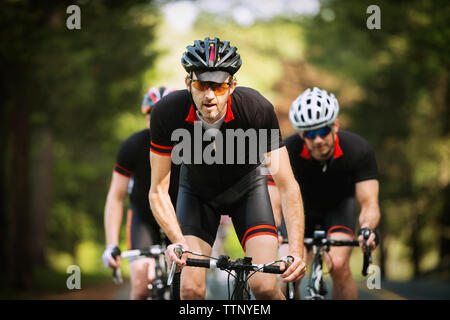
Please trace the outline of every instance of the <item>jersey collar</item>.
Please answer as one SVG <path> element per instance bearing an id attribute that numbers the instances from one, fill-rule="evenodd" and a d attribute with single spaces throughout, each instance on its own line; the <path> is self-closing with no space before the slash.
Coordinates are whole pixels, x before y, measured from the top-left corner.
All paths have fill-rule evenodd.
<path id="1" fill-rule="evenodd" d="M 231 98 L 230 96 L 228 97 L 227 108 L 226 113 L 224 121 L 226 123 L 232 120 L 234 120 L 234 115 L 231 108 Z M 185 120 L 187 122 L 194 124 L 195 120 L 196 122 L 197 120 L 195 112 L 195 109 L 193 105 L 191 105 L 188 115 Z"/>
<path id="2" fill-rule="evenodd" d="M 341 157 L 343 154 L 343 152 L 339 144 L 339 137 L 337 133 L 335 137 L 335 141 L 334 156 L 333 154 L 334 159 Z M 303 147 L 301 152 L 299 156 L 305 159 L 309 159 L 311 158 L 310 153 L 305 143 L 303 143 Z"/>

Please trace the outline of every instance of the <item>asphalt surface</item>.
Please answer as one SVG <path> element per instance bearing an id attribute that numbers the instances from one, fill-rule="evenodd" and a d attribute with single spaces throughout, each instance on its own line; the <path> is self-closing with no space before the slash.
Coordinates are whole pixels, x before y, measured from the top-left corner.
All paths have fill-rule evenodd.
<path id="1" fill-rule="evenodd" d="M 442 281 L 422 279 L 405 282 L 381 281 L 380 289 L 369 289 L 365 280 L 357 280 L 359 300 L 450 300 L 450 281 Z M 206 299 L 211 300 L 228 300 L 228 288 L 227 284 L 228 278 L 226 273 L 219 270 L 209 270 L 207 278 L 207 290 Z M 129 299 L 129 280 L 125 280 L 114 299 L 124 300 Z M 330 277 L 325 275 L 325 281 L 328 292 L 325 299 L 332 299 L 332 283 Z M 302 282 L 300 288 L 302 296 L 305 297 L 308 274 Z"/>

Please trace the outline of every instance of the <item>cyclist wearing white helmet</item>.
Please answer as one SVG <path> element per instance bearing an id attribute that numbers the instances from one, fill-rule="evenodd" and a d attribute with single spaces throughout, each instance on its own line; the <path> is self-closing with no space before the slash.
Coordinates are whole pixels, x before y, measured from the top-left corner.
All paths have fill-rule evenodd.
<path id="1" fill-rule="evenodd" d="M 359 225 L 361 230 L 368 229 L 371 233 L 367 245 L 374 249 L 378 241 L 376 229 L 380 218 L 380 211 L 378 201 L 379 184 L 377 178 L 378 174 L 375 156 L 373 150 L 363 138 L 351 132 L 339 130 L 339 122 L 337 118 L 339 110 L 338 102 L 333 94 L 329 94 L 324 90 L 314 87 L 303 92 L 292 104 L 289 114 L 290 121 L 298 132 L 284 140 L 289 154 L 292 168 L 301 189 L 305 212 L 305 237 L 312 237 L 315 229 L 327 230 L 329 237 L 336 239 L 354 238 L 356 219 L 355 197 L 360 204 Z M 333 280 L 333 298 L 338 299 L 357 299 L 357 288 L 350 271 L 349 262 L 351 247 L 332 247 L 329 252 L 332 263 L 330 274 Z M 269 178 L 269 190 L 277 224 L 281 226 L 282 236 L 286 237 L 284 222 L 282 224 L 280 201 L 275 183 Z M 362 236 L 359 236 L 360 245 L 363 246 Z"/>
<path id="2" fill-rule="evenodd" d="M 147 128 L 131 135 L 122 144 L 118 152 L 116 163 L 114 167 L 111 183 L 107 196 L 104 214 L 106 241 L 107 247 L 102 257 L 105 267 L 116 268 L 120 267 L 120 257 L 114 260 L 110 253 L 118 246 L 124 201 L 130 189 L 130 201 L 127 219 L 127 249 L 144 249 L 152 245 L 162 244 L 163 238 L 160 229 L 153 216 L 148 203 L 148 193 L 150 186 L 151 169 L 149 165 L 150 130 Z M 148 295 L 147 285 L 155 279 L 155 261 L 151 258 L 143 258 L 130 261 L 131 285 L 130 299 L 146 299 Z M 145 115 L 147 127 L 150 123 L 150 116 L 153 106 L 163 97 L 174 90 L 163 87 L 157 88 L 151 87 L 145 95 L 141 107 L 141 112 Z M 179 166 L 173 165 L 169 192 L 172 203 L 176 203 L 178 187 Z"/>

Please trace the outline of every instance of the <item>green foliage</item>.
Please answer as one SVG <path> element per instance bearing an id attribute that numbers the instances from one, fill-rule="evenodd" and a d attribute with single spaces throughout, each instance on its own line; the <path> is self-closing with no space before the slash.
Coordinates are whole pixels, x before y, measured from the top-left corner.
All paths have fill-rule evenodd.
<path id="1" fill-rule="evenodd" d="M 0 10 L 1 32 L 0 58 L 2 65 L 2 86 L 4 94 L 1 120 L 6 134 L 1 138 L 7 161 L 1 163 L 2 179 L 14 186 L 6 196 L 8 201 L 18 192 L 32 199 L 35 192 L 41 188 L 49 189 L 49 212 L 46 216 L 47 222 L 41 220 L 29 230 L 24 227 L 22 231 L 27 238 L 11 230 L 11 238 L 33 251 L 32 240 L 33 229 L 48 232 L 48 246 L 51 250 L 68 253 L 73 257 L 77 257 L 77 244 L 87 240 L 104 242 L 103 223 L 103 212 L 106 195 L 117 149 L 124 136 L 123 132 L 117 132 L 117 120 L 124 114 L 138 114 L 143 92 L 143 83 L 145 72 L 153 63 L 157 53 L 148 48 L 154 37 L 153 32 L 156 12 L 149 1 L 85 1 L 78 3 L 81 10 L 81 30 L 70 30 L 66 28 L 67 8 L 71 1 L 19 1 L 3 1 Z M 29 143 L 32 152 L 23 154 L 25 165 L 20 169 L 40 170 L 51 182 L 39 180 L 25 170 L 11 174 L 15 136 Z M 43 151 L 43 142 L 37 139 L 43 131 L 48 132 L 50 160 L 42 163 L 36 161 Z M 26 221 L 31 213 L 23 210 L 18 212 L 8 212 L 10 225 L 22 215 Z M 15 119 L 21 131 L 6 130 Z M 15 273 L 14 261 L 9 259 L 9 271 Z M 22 256 L 34 256 L 33 252 L 22 252 Z M 12 243 L 4 235 L 1 242 Z M 129 133 L 131 127 L 122 125 L 121 130 L 127 129 Z M 11 208 L 10 202 L 6 202 L 5 208 Z M 146 125 L 141 117 L 141 128 Z"/>
<path id="2" fill-rule="evenodd" d="M 380 1 L 376 3 L 381 8 L 381 30 L 368 30 L 365 25 L 365 9 L 372 3 L 368 1 L 323 1 L 322 12 L 326 9 L 334 12 L 335 19 L 329 23 L 320 15 L 309 21 L 306 36 L 309 49 L 307 59 L 320 67 L 343 77 L 350 77 L 361 88 L 364 98 L 355 102 L 350 110 L 351 128 L 368 139 L 376 151 L 380 175 L 381 186 L 380 195 L 386 236 L 403 234 L 399 230 L 408 230 L 409 234 L 400 241 L 409 248 L 418 236 L 420 245 L 412 247 L 410 253 L 412 261 L 420 259 L 423 251 L 427 251 L 432 242 L 435 247 L 440 233 L 427 233 L 433 241 L 420 240 L 429 226 L 433 226 L 441 215 L 449 213 L 442 212 L 443 189 L 450 182 L 448 171 L 449 130 L 448 121 L 448 84 L 449 46 L 450 34 L 448 24 L 449 6 L 443 1 Z M 420 274 L 420 269 L 415 266 L 414 274 Z"/>

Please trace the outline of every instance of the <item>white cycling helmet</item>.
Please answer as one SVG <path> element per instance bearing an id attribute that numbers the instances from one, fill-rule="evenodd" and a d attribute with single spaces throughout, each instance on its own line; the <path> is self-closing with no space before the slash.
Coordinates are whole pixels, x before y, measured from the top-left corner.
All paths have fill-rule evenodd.
<path id="1" fill-rule="evenodd" d="M 328 94 L 327 91 L 314 87 L 312 90 L 309 88 L 296 98 L 292 104 L 289 113 L 289 118 L 292 124 L 295 129 L 304 131 L 309 130 L 313 130 L 333 123 L 338 115 L 339 109 L 338 101 L 332 93 Z"/>

